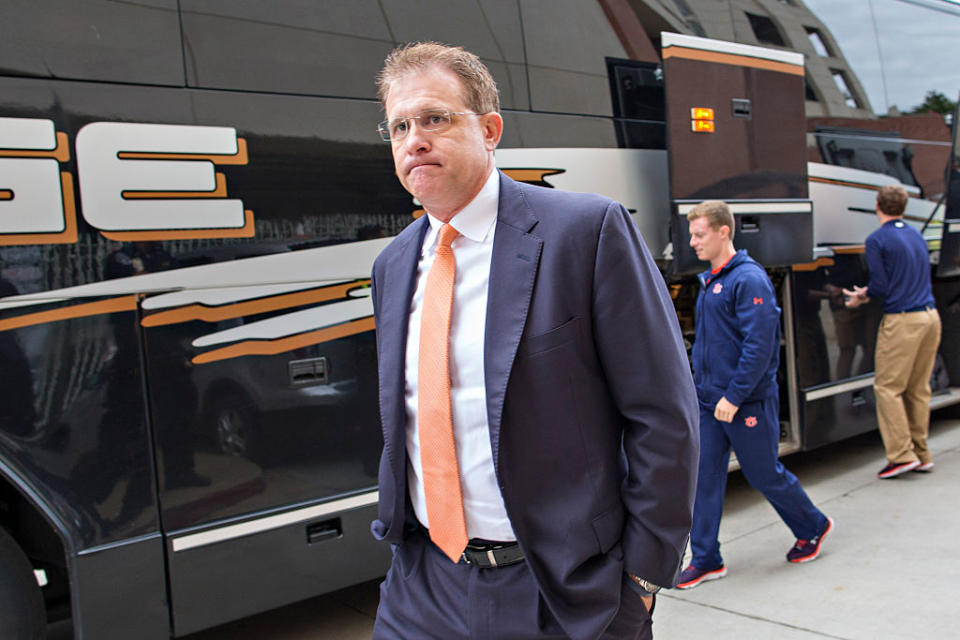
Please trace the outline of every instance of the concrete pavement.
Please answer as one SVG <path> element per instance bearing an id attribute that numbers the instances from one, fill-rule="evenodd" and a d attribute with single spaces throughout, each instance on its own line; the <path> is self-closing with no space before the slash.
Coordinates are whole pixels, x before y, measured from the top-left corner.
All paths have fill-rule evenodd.
<path id="1" fill-rule="evenodd" d="M 935 421 L 930 440 L 936 467 L 931 474 L 910 473 L 894 479 L 880 480 L 875 475 L 884 463 L 879 437 L 875 433 L 806 454 L 785 458 L 785 464 L 800 478 L 812 499 L 837 525 L 825 542 L 820 559 L 796 566 L 783 560 L 794 539 L 765 500 L 738 475 L 731 477 L 720 541 L 729 576 L 686 591 L 668 591 L 660 600 L 654 628 L 660 639 L 709 638 L 805 639 L 836 638 L 864 640 L 960 637 L 960 607 L 957 602 L 956 578 L 960 565 L 957 543 L 960 521 L 960 421 Z"/>

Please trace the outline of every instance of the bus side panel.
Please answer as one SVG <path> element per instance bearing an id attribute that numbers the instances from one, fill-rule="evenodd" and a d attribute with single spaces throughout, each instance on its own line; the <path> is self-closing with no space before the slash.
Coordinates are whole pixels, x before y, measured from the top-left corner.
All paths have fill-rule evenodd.
<path id="1" fill-rule="evenodd" d="M 120 543 L 82 552 L 76 560 L 76 580 L 75 585 L 77 612 L 74 616 L 74 634 L 77 639 L 115 640 L 161 640 L 169 638 L 169 613 L 167 607 L 162 538 L 158 533 Z"/>
<path id="2" fill-rule="evenodd" d="M 812 449 L 863 433 L 876 430 L 877 424 L 872 385 L 859 390 L 846 392 L 815 400 L 809 400 L 803 403 L 803 449 Z"/>
<path id="3" fill-rule="evenodd" d="M 875 429 L 876 422 L 871 379 L 877 331 L 882 314 L 881 302 L 875 301 L 853 310 L 843 307 L 842 290 L 867 281 L 868 276 L 863 253 L 838 254 L 811 267 L 796 267 L 791 271 L 796 350 L 796 369 L 803 428 L 803 447 L 809 449 Z"/>
<path id="4" fill-rule="evenodd" d="M 256 236 L 242 239 L 161 242 L 144 259 L 146 277 L 174 277 L 181 290 L 148 294 L 141 303 L 151 422 L 156 439 L 161 517 L 168 540 L 242 523 L 257 527 L 298 509 L 338 503 L 346 497 L 375 491 L 382 439 L 378 415 L 376 362 L 369 280 L 375 250 L 355 248 L 394 235 L 412 221 L 416 206 L 394 177 L 389 147 L 381 142 L 370 125 L 382 117 L 374 103 L 281 96 L 212 93 L 191 92 L 196 125 L 233 125 L 247 146 L 249 164 L 224 168 L 229 196 L 240 199 L 255 219 Z M 372 537 L 368 527 L 375 513 L 368 509 L 343 517 L 333 537 L 308 541 L 305 523 L 278 528 L 173 554 L 169 566 L 174 626 L 178 635 L 382 575 L 389 564 L 389 548 Z M 211 271 L 219 274 L 213 287 L 204 279 Z M 125 246 L 132 255 L 144 248 Z"/>
<path id="5" fill-rule="evenodd" d="M 311 519 L 249 535 L 231 538 L 229 530 L 223 532 L 224 540 L 200 547 L 176 550 L 176 538 L 168 547 L 170 562 L 175 634 L 179 636 L 245 616 L 271 609 L 318 594 L 346 587 L 363 580 L 370 580 L 383 575 L 391 560 L 390 545 L 374 542 L 369 530 L 370 523 L 376 516 L 376 502 L 365 507 L 330 513 Z"/>
<path id="6" fill-rule="evenodd" d="M 51 500 L 61 506 L 61 518 L 80 528 L 70 546 L 81 551 L 163 530 L 167 536 L 217 526 L 230 519 L 261 520 L 273 513 L 364 492 L 374 494 L 381 439 L 376 403 L 376 363 L 369 295 L 369 275 L 373 257 L 386 240 L 412 221 L 417 206 L 395 179 L 389 149 L 371 128 L 382 116 L 376 103 L 12 78 L 0 80 L 5 118 L 43 118 L 66 139 L 67 159 L 57 159 L 59 172 L 74 179 L 64 190 L 76 200 L 76 238 L 45 245 L 33 235 L 20 246 L 3 237 L 3 299 L 45 292 L 46 301 L 1 310 L 0 323 L 13 317 L 22 327 L 0 332 L 8 337 L 3 354 L 20 385 L 5 385 L 0 453 L 18 463 L 35 487 L 49 483 Z M 221 186 L 199 205 L 221 198 L 240 201 L 252 220 L 252 237 L 191 237 L 155 229 L 145 237 L 120 226 L 101 233 L 87 217 L 109 214 L 120 225 L 155 191 L 172 188 L 170 168 L 183 158 L 126 159 L 105 146 L 111 139 L 79 133 L 108 130 L 124 135 L 132 151 L 150 153 L 141 125 L 170 125 L 161 142 L 190 145 L 199 127 L 225 127 L 247 150 L 212 168 Z M 339 525 L 340 553 L 317 552 L 337 543 L 311 546 L 298 534 L 296 553 L 272 547 L 254 557 L 236 556 L 205 576 L 205 600 L 231 600 L 232 587 L 268 579 L 259 556 L 271 559 L 268 573 L 283 577 L 308 567 L 318 572 L 331 554 L 342 564 L 332 579 L 292 581 L 259 600 L 240 597 L 227 610 L 198 617 L 188 612 L 201 598 L 178 598 L 173 605 L 187 607 L 187 625 L 211 624 L 314 595 L 328 585 L 344 586 L 384 573 L 390 548 L 374 540 L 368 529 L 372 511 L 357 512 L 366 522 Z M 132 195 L 86 211 L 87 191 L 118 175 L 110 163 L 125 162 Z M 228 338 L 231 330 L 259 332 L 265 326 L 276 329 L 266 353 L 220 358 L 220 349 L 264 341 Z M 76 602 L 96 602 L 99 582 L 74 578 Z M 197 578 L 188 565 L 172 563 L 168 580 L 178 586 Z M 77 314 L 83 317 L 51 320 L 49 314 Z M 120 564 L 113 583 L 126 581 Z M 57 104 L 52 114 L 35 105 Z"/>
<path id="7" fill-rule="evenodd" d="M 0 456 L 25 484 L 42 497 L 71 538 L 64 546 L 81 550 L 158 531 L 150 439 L 146 423 L 135 312 L 106 313 L 66 320 L 51 320 L 51 316 L 76 308 L 76 301 L 5 310 L 0 313 L 0 447 Z M 22 291 L 34 290 L 39 280 L 51 278 L 71 258 L 66 251 L 46 248 L 35 252 L 17 247 L 0 248 L 5 263 L 4 278 Z M 1 329 L 13 322 L 24 325 L 17 329 Z M 96 305 L 105 301 L 96 298 L 82 303 Z"/>

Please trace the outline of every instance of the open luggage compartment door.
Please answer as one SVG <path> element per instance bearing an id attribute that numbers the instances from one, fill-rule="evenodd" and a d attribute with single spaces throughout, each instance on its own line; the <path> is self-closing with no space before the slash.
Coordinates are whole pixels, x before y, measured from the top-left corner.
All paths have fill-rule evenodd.
<path id="1" fill-rule="evenodd" d="M 729 204 L 736 220 L 734 244 L 766 266 L 778 266 L 811 261 L 813 250 L 812 205 L 808 194 L 803 55 L 793 52 L 668 33 L 662 33 L 671 205 L 671 234 L 676 272 L 683 273 L 705 269 L 689 245 L 686 215 L 699 201 L 721 198 Z"/>

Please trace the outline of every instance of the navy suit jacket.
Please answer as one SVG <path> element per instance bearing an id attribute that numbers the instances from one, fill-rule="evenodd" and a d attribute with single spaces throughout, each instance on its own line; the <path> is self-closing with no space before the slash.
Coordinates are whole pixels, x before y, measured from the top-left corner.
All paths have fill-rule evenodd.
<path id="1" fill-rule="evenodd" d="M 546 603 L 571 638 L 596 638 L 617 612 L 624 570 L 666 587 L 675 584 L 690 527 L 698 457 L 697 400 L 675 312 L 662 277 L 627 212 L 620 204 L 597 195 L 570 193 L 518 183 L 501 174 L 499 203 L 490 272 L 484 350 L 488 420 L 496 475 L 510 521 Z M 429 224 L 426 215 L 405 229 L 377 258 L 372 272 L 380 382 L 380 406 L 385 445 L 379 475 L 379 516 L 372 526 L 374 536 L 400 545 L 408 528 L 405 387 L 405 350 L 410 307 L 423 237 Z"/>

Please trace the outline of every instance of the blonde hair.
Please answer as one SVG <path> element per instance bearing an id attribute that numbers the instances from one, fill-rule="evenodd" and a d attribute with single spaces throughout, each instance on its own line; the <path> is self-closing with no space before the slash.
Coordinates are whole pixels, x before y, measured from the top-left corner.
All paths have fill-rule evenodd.
<path id="1" fill-rule="evenodd" d="M 382 68 L 377 77 L 378 96 L 384 109 L 392 82 L 411 72 L 423 70 L 433 66 L 438 66 L 454 73 L 460 80 L 464 94 L 462 97 L 466 106 L 475 113 L 482 114 L 499 111 L 499 94 L 496 84 L 487 68 L 477 56 L 458 46 L 451 46 L 433 42 L 417 42 L 400 46 L 393 50 L 387 57 Z"/>
<path id="2" fill-rule="evenodd" d="M 729 229 L 729 238 L 733 241 L 735 226 L 735 220 L 728 206 L 725 202 L 718 200 L 708 200 L 700 203 L 694 207 L 687 215 L 688 222 L 702 217 L 707 219 L 708 223 L 712 229 L 717 230 L 722 226 L 727 226 Z"/>

